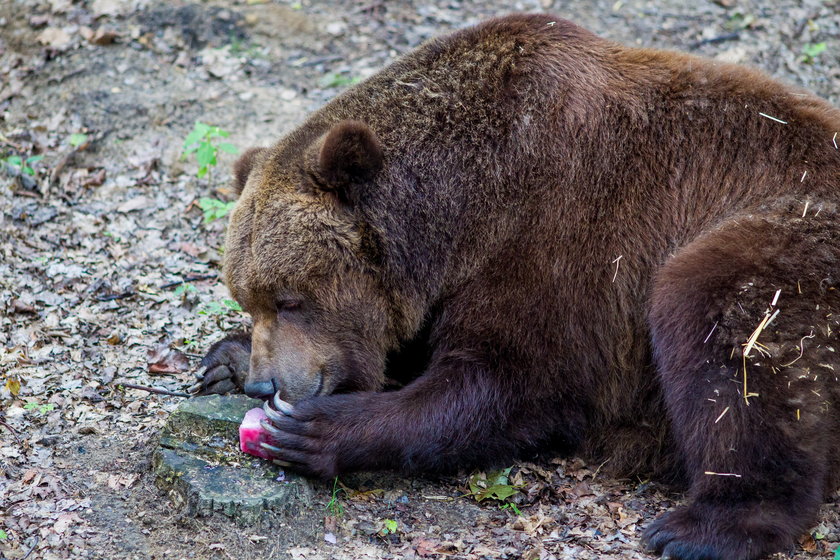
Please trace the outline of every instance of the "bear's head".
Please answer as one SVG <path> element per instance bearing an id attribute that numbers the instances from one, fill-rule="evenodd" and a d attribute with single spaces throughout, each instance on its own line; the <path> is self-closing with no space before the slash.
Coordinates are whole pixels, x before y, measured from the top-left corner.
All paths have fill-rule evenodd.
<path id="1" fill-rule="evenodd" d="M 234 166 L 234 181 L 240 196 L 231 218 L 226 238 L 224 277 L 231 294 L 253 318 L 252 349 L 249 372 L 243 388 L 249 396 L 265 398 L 278 390 L 282 399 L 293 402 L 312 396 L 337 392 L 379 389 L 383 384 L 385 354 L 397 341 L 393 295 L 383 284 L 375 236 L 358 209 L 361 199 L 383 167 L 383 153 L 376 135 L 364 122 L 345 120 L 307 132 L 292 135 L 271 148 L 253 148 L 244 153 Z"/>

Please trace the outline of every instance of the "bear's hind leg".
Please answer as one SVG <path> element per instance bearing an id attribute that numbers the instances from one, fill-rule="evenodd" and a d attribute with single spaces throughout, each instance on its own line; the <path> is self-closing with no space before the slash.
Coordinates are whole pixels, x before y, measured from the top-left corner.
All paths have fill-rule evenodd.
<path id="1" fill-rule="evenodd" d="M 653 344 L 669 417 L 690 485 L 689 504 L 662 516 L 647 529 L 645 538 L 652 549 L 674 560 L 730 560 L 753 559 L 788 548 L 814 521 L 829 484 L 836 483 L 840 359 L 835 351 L 840 327 L 840 245 L 836 213 L 827 204 L 821 215 L 801 217 L 803 207 L 790 204 L 761 215 L 750 215 L 731 220 L 686 246 L 665 265 L 657 277 L 649 313 Z"/>

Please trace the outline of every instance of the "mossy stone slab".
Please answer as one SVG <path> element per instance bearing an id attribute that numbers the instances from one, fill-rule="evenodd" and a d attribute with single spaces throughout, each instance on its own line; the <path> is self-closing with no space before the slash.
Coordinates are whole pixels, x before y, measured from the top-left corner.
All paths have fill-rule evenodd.
<path id="1" fill-rule="evenodd" d="M 160 444 L 152 458 L 158 485 L 166 491 L 177 507 L 185 507 L 189 514 L 201 516 L 221 512 L 244 524 L 256 523 L 266 511 L 293 513 L 310 504 L 313 492 L 310 483 L 305 479 L 284 471 L 270 462 L 247 455 L 239 451 L 238 428 L 245 413 L 252 408 L 260 406 L 261 402 L 242 395 L 225 396 L 214 395 L 187 399 L 171 415 L 161 434 Z"/>

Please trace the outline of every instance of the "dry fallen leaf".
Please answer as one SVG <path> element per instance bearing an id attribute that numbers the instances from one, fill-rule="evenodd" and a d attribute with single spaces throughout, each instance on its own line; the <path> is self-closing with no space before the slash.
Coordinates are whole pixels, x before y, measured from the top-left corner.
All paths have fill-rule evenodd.
<path id="1" fill-rule="evenodd" d="M 414 541 L 415 552 L 422 557 L 429 557 L 438 555 L 438 548 L 440 547 L 440 543 L 430 539 L 421 538 Z"/>
<path id="2" fill-rule="evenodd" d="M 66 532 L 69 526 L 72 524 L 80 523 L 81 519 L 74 513 L 63 513 L 58 516 L 57 520 L 53 526 L 53 530 L 57 533 L 61 534 Z"/>
<path id="3" fill-rule="evenodd" d="M 70 44 L 71 40 L 71 36 L 61 28 L 54 27 L 50 27 L 43 30 L 38 36 L 38 41 L 42 44 L 58 50 L 66 49 Z"/>
<path id="4" fill-rule="evenodd" d="M 115 31 L 101 28 L 94 30 L 88 27 L 81 27 L 79 31 L 83 38 L 92 44 L 102 46 L 112 44 L 118 35 Z"/>
<path id="5" fill-rule="evenodd" d="M 21 386 L 21 384 L 19 380 L 15 378 L 9 378 L 6 382 L 5 386 L 13 396 L 18 396 Z"/>
<path id="6" fill-rule="evenodd" d="M 131 10 L 131 2 L 127 0 L 93 0 L 90 6 L 91 11 L 98 17 L 105 16 L 119 16 Z"/>
<path id="7" fill-rule="evenodd" d="M 137 210 L 141 209 L 146 208 L 152 203 L 151 199 L 145 196 L 141 195 L 129 200 L 117 207 L 117 211 L 121 213 L 126 213 Z"/>
<path id="8" fill-rule="evenodd" d="M 807 552 L 812 553 L 816 552 L 817 548 L 817 544 L 815 540 L 811 534 L 803 534 L 799 539 L 799 543 L 803 550 Z"/>
<path id="9" fill-rule="evenodd" d="M 112 474 L 108 476 L 107 484 L 109 488 L 116 490 L 122 488 L 128 488 L 132 486 L 137 479 L 139 475 L 135 474 L 127 474 L 123 475 L 117 474 Z"/>
<path id="10" fill-rule="evenodd" d="M 189 370 L 190 366 L 187 356 L 182 352 L 178 350 L 169 348 L 168 344 L 164 343 L 157 346 L 151 349 L 147 352 L 148 360 L 148 372 L 155 374 L 180 373 Z"/>

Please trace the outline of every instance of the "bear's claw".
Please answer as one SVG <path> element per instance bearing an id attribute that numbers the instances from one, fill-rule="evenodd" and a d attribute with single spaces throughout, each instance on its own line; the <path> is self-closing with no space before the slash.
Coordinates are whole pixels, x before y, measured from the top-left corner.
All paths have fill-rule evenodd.
<path id="1" fill-rule="evenodd" d="M 278 422 L 282 421 L 283 417 L 282 415 L 273 409 L 270 405 L 268 401 L 263 402 L 263 409 L 265 412 L 267 417 L 274 422 Z"/>
<path id="2" fill-rule="evenodd" d="M 282 431 L 277 428 L 272 424 L 266 420 L 262 420 L 260 423 L 261 428 L 267 432 L 277 437 L 281 437 L 284 435 Z"/>
<path id="3" fill-rule="evenodd" d="M 207 354 L 201 361 L 200 366 L 194 373 L 197 383 L 188 388 L 191 394 L 197 395 L 222 394 L 242 391 L 244 381 L 248 374 L 251 346 L 249 333 L 235 333 L 212 345 Z"/>
<path id="4" fill-rule="evenodd" d="M 294 411 L 293 405 L 284 401 L 279 398 L 279 394 L 275 394 L 273 400 L 275 408 L 280 412 L 288 416 L 292 415 Z"/>

